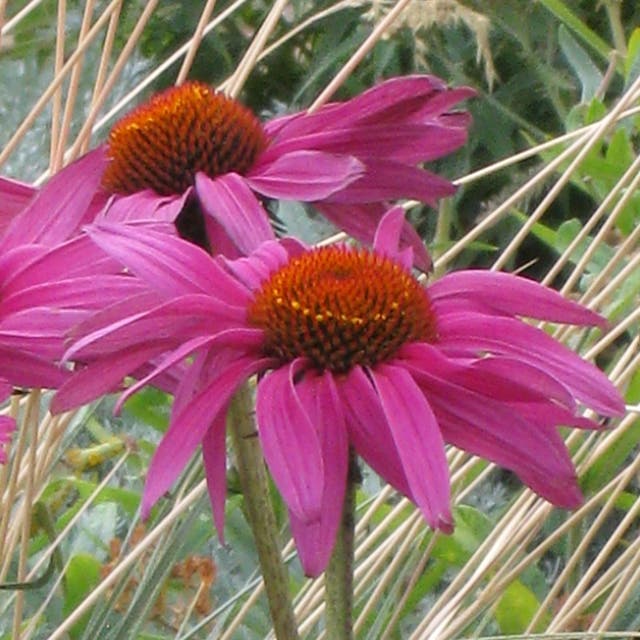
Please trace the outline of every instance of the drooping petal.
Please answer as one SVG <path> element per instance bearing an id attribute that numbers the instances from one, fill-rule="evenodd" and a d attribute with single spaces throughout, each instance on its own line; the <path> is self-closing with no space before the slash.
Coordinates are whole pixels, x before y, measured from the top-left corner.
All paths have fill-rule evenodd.
<path id="1" fill-rule="evenodd" d="M 57 388 L 68 379 L 69 372 L 48 359 L 28 352 L 18 352 L 13 348 L 6 348 L 0 345 L 0 376 L 15 386 L 29 388 Z"/>
<path id="2" fill-rule="evenodd" d="M 361 162 L 352 156 L 338 155 L 315 151 L 296 151 L 284 155 L 269 163 L 257 164 L 246 177 L 246 181 L 252 189 L 263 195 L 274 198 L 305 201 L 309 202 L 323 199 L 345 188 L 363 174 L 364 168 Z"/>
<path id="3" fill-rule="evenodd" d="M 353 98 L 342 103 L 331 103 L 322 107 L 313 115 L 301 114 L 296 117 L 287 117 L 268 123 L 265 128 L 268 135 L 275 137 L 276 142 L 308 133 L 369 123 L 387 124 L 393 126 L 403 122 L 424 122 L 442 113 L 454 104 L 466 98 L 475 95 L 475 91 L 467 87 L 447 89 L 443 81 L 433 76 L 415 75 L 389 79 Z"/>
<path id="4" fill-rule="evenodd" d="M 553 401 L 571 409 L 575 409 L 575 400 L 569 389 L 559 380 L 544 370 L 508 356 L 496 356 L 466 359 L 458 358 L 447 358 L 436 345 L 425 343 L 412 343 L 402 347 L 396 356 L 414 372 L 428 372 L 498 400 L 509 402 L 546 402 Z"/>
<path id="5" fill-rule="evenodd" d="M 388 256 L 400 262 L 406 269 L 410 269 L 413 265 L 413 250 L 402 252 L 400 250 L 400 240 L 405 221 L 405 214 L 404 210 L 400 205 L 392 208 L 383 216 L 376 230 L 373 242 L 373 247 L 376 252 L 383 255 Z"/>
<path id="6" fill-rule="evenodd" d="M 266 461 L 276 484 L 288 507 L 304 522 L 315 522 L 321 518 L 323 498 L 325 487 L 325 474 L 320 437 L 307 408 L 303 404 L 293 379 L 304 364 L 300 359 L 264 375 L 258 384 L 256 402 L 256 413 L 260 439 Z"/>
<path id="7" fill-rule="evenodd" d="M 531 280 L 508 273 L 477 270 L 464 270 L 448 274 L 431 285 L 429 289 L 430 297 L 434 302 L 450 298 L 470 300 L 476 304 L 480 303 L 497 312 L 577 325 L 602 326 L 606 324 L 605 318 L 581 305 L 565 298 L 556 291 Z"/>
<path id="8" fill-rule="evenodd" d="M 88 233 L 101 248 L 119 261 L 131 271 L 163 295 L 172 296 L 194 293 L 214 293 L 228 302 L 241 305 L 246 303 L 249 297 L 247 291 L 227 275 L 217 263 L 203 250 L 190 243 L 178 238 L 148 230 L 142 234 L 132 225 L 109 225 L 103 223 L 87 228 Z"/>
<path id="9" fill-rule="evenodd" d="M 87 215 L 91 202 L 99 188 L 106 162 L 105 148 L 102 146 L 92 151 L 54 175 L 33 200 L 27 208 L 14 218 L 0 244 L 3 251 L 20 244 L 37 243 L 52 245 L 62 242 L 78 231 L 84 223 L 88 222 Z"/>
<path id="10" fill-rule="evenodd" d="M 261 156 L 260 162 L 272 161 L 287 153 L 304 150 L 315 150 L 329 153 L 351 155 L 359 158 L 382 157 L 392 159 L 408 164 L 415 164 L 439 158 L 455 150 L 464 144 L 467 138 L 466 128 L 452 127 L 433 121 L 426 124 L 411 123 L 407 124 L 401 123 L 396 126 L 375 123 L 339 129 L 333 128 L 289 138 L 271 145 Z"/>
<path id="11" fill-rule="evenodd" d="M 288 248 L 284 241 L 274 241 L 263 244 L 248 257 L 235 260 L 228 260 L 221 258 L 227 269 L 236 277 L 242 281 L 252 291 L 258 289 L 271 273 L 287 263 L 292 256 L 292 252 Z M 299 253 L 307 249 L 301 245 Z"/>
<path id="12" fill-rule="evenodd" d="M 118 351 L 110 352 L 108 360 L 98 360 L 87 365 L 79 367 L 65 384 L 61 386 L 51 402 L 50 411 L 54 414 L 60 413 L 76 408 L 92 401 L 104 395 L 118 391 L 123 379 L 144 364 L 172 346 L 158 340 L 150 344 L 146 343 Z"/>
<path id="13" fill-rule="evenodd" d="M 327 219 L 356 239 L 367 244 L 372 244 L 381 221 L 387 211 L 386 207 L 378 203 L 343 205 L 324 202 L 315 204 Z M 424 243 L 412 225 L 406 219 L 403 223 L 400 239 L 400 247 L 402 251 L 411 248 L 414 258 L 414 266 L 424 271 L 431 271 L 432 261 Z"/>
<path id="14" fill-rule="evenodd" d="M 15 216 L 27 207 L 30 202 L 37 192 L 36 188 L 25 183 L 0 176 L 0 237 Z"/>
<path id="15" fill-rule="evenodd" d="M 413 198 L 435 206 L 439 199 L 453 195 L 456 191 L 455 185 L 444 178 L 425 170 L 386 158 L 368 158 L 364 160 L 365 170 L 361 176 L 342 189 L 334 193 L 324 196 L 328 202 L 343 204 L 354 204 L 396 200 L 404 198 Z"/>
<path id="16" fill-rule="evenodd" d="M 263 341 L 262 331 L 255 329 L 241 328 L 224 331 L 215 335 L 204 335 L 185 342 L 163 359 L 161 364 L 157 366 L 148 374 L 126 390 L 119 399 L 114 409 L 116 414 L 127 399 L 145 386 L 155 381 L 158 377 L 184 360 L 194 352 L 205 347 L 211 349 L 220 344 L 227 350 L 235 349 L 240 353 L 258 353 L 258 349 Z"/>
<path id="17" fill-rule="evenodd" d="M 266 212 L 249 188 L 244 178 L 234 173 L 228 173 L 213 180 L 201 172 L 196 177 L 196 189 L 204 214 L 212 217 L 219 223 L 242 254 L 247 255 L 259 247 L 261 243 L 276 239 Z"/>
<path id="18" fill-rule="evenodd" d="M 223 407 L 203 436 L 202 445 L 203 460 L 208 491 L 212 508 L 213 518 L 220 542 L 224 544 L 225 503 L 226 499 L 226 415 L 229 407 Z"/>
<path id="19" fill-rule="evenodd" d="M 149 189 L 129 195 L 113 195 L 107 205 L 96 218 L 96 222 L 105 221 L 112 223 L 127 223 L 144 221 L 149 223 L 174 222 L 184 207 L 186 202 L 194 189 L 190 188 L 178 196 L 162 196 Z"/>
<path id="20" fill-rule="evenodd" d="M 241 383 L 258 370 L 262 364 L 253 357 L 244 357 L 230 363 L 178 413 L 172 416 L 170 427 L 162 439 L 150 463 L 142 499 L 141 509 L 143 518 L 147 517 L 151 508 L 164 493 L 169 490 L 198 446 L 203 440 L 208 430 L 212 428 L 221 411 L 227 407 L 230 399 Z"/>
<path id="21" fill-rule="evenodd" d="M 572 463 L 562 440 L 553 427 L 538 419 L 533 410 L 535 405 L 525 403 L 520 412 L 516 403 L 506 403 L 450 381 L 424 369 L 419 375 L 412 375 L 428 397 L 446 442 L 487 459 L 513 471 L 535 491 L 558 506 L 573 507 L 579 504 L 580 496 Z"/>
<path id="22" fill-rule="evenodd" d="M 313 522 L 306 522 L 297 517 L 294 511 L 289 511 L 292 532 L 305 575 L 315 578 L 325 569 L 334 546 L 337 532 L 341 520 L 347 479 L 348 459 L 348 442 L 345 418 L 338 393 L 331 373 L 325 372 L 317 376 L 307 375 L 296 385 L 300 398 L 304 407 L 308 409 L 311 421 L 317 426 L 322 452 L 324 475 L 324 490 L 320 520 Z"/>
<path id="23" fill-rule="evenodd" d="M 600 370 L 539 329 L 510 318 L 502 317 L 493 317 L 475 313 L 461 313 L 438 317 L 439 345 L 446 352 L 458 353 L 464 351 L 474 356 L 479 351 L 506 355 L 519 359 L 545 371 L 562 382 L 579 401 L 605 415 L 620 415 L 624 410 L 624 403 L 618 391 Z"/>
<path id="24" fill-rule="evenodd" d="M 336 380 L 338 391 L 343 401 L 349 437 L 357 452 L 375 471 L 397 490 L 413 500 L 412 492 L 407 479 L 378 396 L 369 379 L 360 366 L 355 366 L 346 375 Z"/>
<path id="25" fill-rule="evenodd" d="M 449 472 L 443 440 L 436 418 L 423 393 L 418 387 L 409 373 L 401 367 L 381 364 L 371 371 L 371 376 L 380 398 L 380 402 L 385 415 L 414 498 L 432 528 L 449 532 L 454 528 L 450 507 L 450 491 Z"/>

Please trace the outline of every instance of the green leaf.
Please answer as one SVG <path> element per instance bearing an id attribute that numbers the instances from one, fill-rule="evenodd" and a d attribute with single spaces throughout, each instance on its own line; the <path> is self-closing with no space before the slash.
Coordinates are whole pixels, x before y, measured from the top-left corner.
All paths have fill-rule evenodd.
<path id="1" fill-rule="evenodd" d="M 88 553 L 79 553 L 71 557 L 65 573 L 65 598 L 63 608 L 64 617 L 69 616 L 84 599 L 96 586 L 100 580 L 101 563 L 92 555 Z M 70 629 L 70 634 L 73 639 L 79 637 L 87 623 L 90 610 Z"/>
<path id="2" fill-rule="evenodd" d="M 604 60 L 608 61 L 611 50 L 611 46 L 602 39 L 584 23 L 567 6 L 562 0 L 540 0 L 540 2 L 545 8 L 556 16 L 562 23 L 582 40 L 586 44 L 601 56 Z"/>
<path id="3" fill-rule="evenodd" d="M 624 65 L 625 81 L 625 88 L 631 85 L 640 72 L 640 27 L 634 29 L 629 40 L 627 54 Z"/>
<path id="4" fill-rule="evenodd" d="M 432 555 L 436 558 L 457 566 L 463 565 L 472 555 L 491 532 L 493 524 L 487 516 L 477 509 L 470 506 L 462 505 L 454 508 L 455 530 L 450 536 L 442 536 L 435 542 Z"/>
<path id="5" fill-rule="evenodd" d="M 510 635 L 523 633 L 527 628 L 533 617 L 539 608 L 540 604 L 534 593 L 520 581 L 516 580 L 505 589 L 496 607 L 495 614 L 501 633 Z M 550 618 L 548 612 L 542 618 L 534 631 L 541 631 L 545 628 Z"/>
<path id="6" fill-rule="evenodd" d="M 598 458 L 581 478 L 581 485 L 585 494 L 592 494 L 598 491 L 618 473 L 626 458 L 633 452 L 635 447 L 640 439 L 640 420 L 636 420 L 630 427 L 625 430 L 620 437 L 616 439 L 614 443 L 608 447 L 606 454 Z"/>
<path id="7" fill-rule="evenodd" d="M 582 89 L 581 98 L 581 102 L 588 102 L 594 97 L 603 80 L 603 76 L 586 51 L 571 35 L 562 24 L 559 29 L 559 42 L 561 49 L 580 81 Z"/>

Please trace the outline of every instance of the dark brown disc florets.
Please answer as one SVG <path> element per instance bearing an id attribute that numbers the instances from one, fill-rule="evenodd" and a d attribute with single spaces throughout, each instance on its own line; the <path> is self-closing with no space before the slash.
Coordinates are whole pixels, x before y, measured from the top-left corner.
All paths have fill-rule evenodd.
<path id="1" fill-rule="evenodd" d="M 150 188 L 160 195 L 178 195 L 193 185 L 196 173 L 201 171 L 212 178 L 231 171 L 244 175 L 251 167 L 260 153 L 266 146 L 267 140 L 260 123 L 250 110 L 203 83 L 189 82 L 156 95 L 115 124 L 109 135 L 107 153 L 110 161 L 103 177 L 102 186 L 111 193 L 130 194 Z"/>
<path id="2" fill-rule="evenodd" d="M 294 259 L 270 277 L 263 285 L 249 310 L 249 323 L 265 331 L 265 353 L 286 362 L 299 357 L 306 357 L 320 370 L 327 369 L 337 373 L 349 371 L 355 365 L 371 366 L 393 357 L 402 345 L 416 341 L 435 341 L 437 334 L 435 317 L 426 291 L 409 272 L 392 260 L 368 250 L 352 250 L 347 247 L 331 246 L 310 251 Z"/>

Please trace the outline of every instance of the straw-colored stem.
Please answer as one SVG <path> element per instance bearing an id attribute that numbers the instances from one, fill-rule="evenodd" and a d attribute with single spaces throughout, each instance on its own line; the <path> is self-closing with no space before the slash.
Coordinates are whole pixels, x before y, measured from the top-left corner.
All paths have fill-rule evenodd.
<path id="1" fill-rule="evenodd" d="M 250 389 L 245 385 L 236 395 L 232 401 L 229 413 L 229 419 L 237 468 L 243 493 L 247 520 L 253 532 L 275 632 L 278 640 L 296 640 L 298 635 L 289 588 L 288 572 L 283 562 L 278 540 L 277 524 L 271 501 L 268 479 L 253 419 L 253 401 Z"/>
<path id="2" fill-rule="evenodd" d="M 353 581 L 354 559 L 355 505 L 355 493 L 359 473 L 354 450 L 349 451 L 349 468 L 341 521 L 338 531 L 333 551 L 325 573 L 326 613 L 326 635 L 329 640 L 348 640 L 353 637 Z"/>

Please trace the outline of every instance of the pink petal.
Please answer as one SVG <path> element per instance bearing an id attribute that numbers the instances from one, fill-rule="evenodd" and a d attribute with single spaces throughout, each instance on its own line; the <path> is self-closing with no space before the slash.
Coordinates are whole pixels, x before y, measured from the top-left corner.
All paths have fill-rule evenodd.
<path id="1" fill-rule="evenodd" d="M 243 254 L 247 255 L 257 248 L 263 242 L 276 239 L 266 212 L 247 185 L 245 179 L 234 173 L 228 173 L 213 180 L 200 172 L 196 176 L 196 190 L 204 213 L 214 218 L 224 229 L 234 243 Z"/>
<path id="2" fill-rule="evenodd" d="M 203 436 L 202 445 L 203 458 L 208 491 L 210 498 L 214 522 L 220 543 L 224 545 L 224 534 L 226 487 L 226 415 L 229 407 L 223 407 Z"/>
<path id="3" fill-rule="evenodd" d="M 101 146 L 69 165 L 53 176 L 27 208 L 14 219 L 2 241 L 1 245 L 3 250 L 20 244 L 37 243 L 52 245 L 62 242 L 78 231 L 82 224 L 87 222 L 87 212 L 94 196 L 99 188 L 106 162 L 104 147 Z"/>
<path id="4" fill-rule="evenodd" d="M 438 115 L 450 106 L 467 97 L 475 95 L 474 91 L 468 88 L 448 90 L 442 80 L 433 76 L 415 75 L 389 79 L 343 103 L 333 103 L 326 105 L 311 115 L 301 114 L 297 117 L 290 117 L 282 123 L 282 118 L 268 124 L 265 128 L 268 135 L 276 135 L 276 142 L 309 133 L 370 123 L 387 124 L 395 127 L 400 123 L 425 121 Z"/>
<path id="5" fill-rule="evenodd" d="M 345 376 L 336 380 L 337 387 L 344 404 L 344 408 L 350 440 L 358 453 L 382 478 L 407 497 L 413 498 L 406 476 L 378 396 L 369 379 L 360 366 L 354 368 Z"/>
<path id="6" fill-rule="evenodd" d="M 118 195 L 112 196 L 108 204 L 96 218 L 96 222 L 105 221 L 112 223 L 127 223 L 144 221 L 151 222 L 168 222 L 173 223 L 183 209 L 193 190 L 189 188 L 182 194 L 178 196 L 161 196 L 149 189 L 129 195 Z"/>
<path id="7" fill-rule="evenodd" d="M 602 326 L 607 323 L 604 318 L 581 305 L 565 298 L 556 291 L 531 280 L 508 273 L 479 270 L 464 270 L 448 274 L 431 285 L 429 289 L 430 296 L 433 301 L 462 298 L 481 303 L 492 310 L 512 315 L 518 315 L 558 322 L 582 325 L 595 325 Z"/>
<path id="8" fill-rule="evenodd" d="M 309 412 L 311 422 L 316 425 L 321 443 L 324 474 L 324 490 L 320 520 L 313 522 L 306 522 L 296 516 L 295 512 L 289 511 L 292 532 L 305 575 L 315 578 L 325 569 L 333 549 L 342 514 L 347 477 L 348 463 L 348 443 L 345 418 L 333 377 L 329 371 L 317 376 L 309 373 L 296 385 L 302 404 Z"/>
<path id="9" fill-rule="evenodd" d="M 200 336 L 187 341 L 182 344 L 163 359 L 161 364 L 157 366 L 148 374 L 126 390 L 119 399 L 114 409 L 117 414 L 127 399 L 145 386 L 154 381 L 161 375 L 183 361 L 194 352 L 205 347 L 211 349 L 221 344 L 227 350 L 234 349 L 241 353 L 259 353 L 259 347 L 264 343 L 264 336 L 262 330 L 241 328 L 224 331 L 215 335 Z M 225 358 L 230 357 L 225 352 Z"/>
<path id="10" fill-rule="evenodd" d="M 394 127 L 384 124 L 374 124 L 360 125 L 339 129 L 331 129 L 301 135 L 295 138 L 287 138 L 270 146 L 260 157 L 260 163 L 272 161 L 285 154 L 296 151 L 311 150 L 354 156 L 361 159 L 371 157 L 382 157 L 399 161 L 408 164 L 415 164 L 435 159 L 450 153 L 464 144 L 467 138 L 466 128 L 452 127 L 433 121 L 426 124 L 408 124 L 400 123 Z"/>
<path id="11" fill-rule="evenodd" d="M 542 418 L 545 414 L 536 415 L 533 404 L 525 404 L 519 409 L 518 405 L 497 401 L 492 398 L 451 382 L 425 370 L 416 379 L 428 397 L 445 439 L 449 443 L 494 462 L 513 471 L 539 494 L 559 506 L 573 507 L 579 503 L 580 496 L 572 463 L 562 440 L 553 427 L 549 427 Z"/>
<path id="12" fill-rule="evenodd" d="M 160 293 L 169 296 L 193 293 L 214 293 L 227 301 L 241 305 L 248 301 L 248 292 L 225 273 L 222 269 L 206 252 L 192 244 L 179 238 L 148 230 L 142 236 L 139 229 L 128 225 L 109 225 L 104 223 L 87 228 L 88 233 L 101 248 Z"/>
<path id="13" fill-rule="evenodd" d="M 624 412 L 624 403 L 618 391 L 603 373 L 592 364 L 583 360 L 569 349 L 538 329 L 511 318 L 492 317 L 474 313 L 460 313 L 446 316 L 440 315 L 438 319 L 439 345 L 447 354 L 464 352 L 472 356 L 484 352 L 506 355 L 520 360 L 546 372 L 560 381 L 580 401 L 604 415 L 618 415 Z"/>
<path id="14" fill-rule="evenodd" d="M 266 461 L 275 483 L 288 507 L 304 522 L 313 522 L 321 519 L 323 495 L 325 490 L 325 473 L 320 439 L 317 428 L 302 401 L 293 379 L 303 364 L 300 359 L 264 375 L 258 384 L 256 403 L 256 413 L 260 439 Z"/>
<path id="15" fill-rule="evenodd" d="M 397 206 L 390 209 L 383 217 L 377 227 L 373 242 L 373 247 L 376 252 L 389 257 L 401 263 L 406 269 L 410 270 L 413 265 L 413 253 L 410 249 L 408 253 L 400 251 L 400 240 L 405 221 L 405 214 L 404 210 L 401 206 Z"/>
<path id="16" fill-rule="evenodd" d="M 404 198 L 413 198 L 434 206 L 440 198 L 453 195 L 456 191 L 456 187 L 448 180 L 422 169 L 395 161 L 382 158 L 367 158 L 365 162 L 365 169 L 363 175 L 341 190 L 326 196 L 329 202 L 343 204 L 352 204 L 393 200 Z"/>
<path id="17" fill-rule="evenodd" d="M 4 177 L 0 177 L 0 234 L 1 236 L 13 218 L 24 209 L 26 208 L 32 199 L 37 194 L 37 189 L 30 185 Z"/>
<path id="18" fill-rule="evenodd" d="M 564 384 L 544 370 L 510 357 L 496 356 L 468 359 L 449 359 L 434 345 L 426 343 L 412 343 L 402 347 L 396 357 L 401 360 L 414 371 L 430 372 L 440 377 L 498 400 L 518 403 L 543 401 L 548 402 L 552 400 L 574 410 L 575 405 L 574 397 Z"/>
<path id="19" fill-rule="evenodd" d="M 43 307 L 89 309 L 99 310 L 113 302 L 144 291 L 145 287 L 141 282 L 129 277 L 105 275 L 99 278 L 95 276 L 48 282 L 21 290 L 3 299 L 2 306 L 2 311 L 4 315 L 37 306 Z"/>
<path id="20" fill-rule="evenodd" d="M 362 163 L 352 156 L 337 155 L 316 151 L 296 151 L 284 155 L 269 163 L 257 164 L 246 178 L 247 184 L 254 190 L 263 195 L 274 198 L 307 201 L 321 200 L 345 188 L 362 174 L 364 169 Z"/>
<path id="21" fill-rule="evenodd" d="M 158 341 L 152 344 L 147 343 L 122 350 L 110 352 L 108 359 L 101 359 L 78 369 L 66 384 L 61 386 L 59 390 L 51 402 L 50 411 L 55 414 L 70 410 L 92 401 L 104 395 L 117 391 L 123 379 L 145 363 L 157 356 L 171 346 Z"/>
<path id="22" fill-rule="evenodd" d="M 370 203 L 362 205 L 342 205 L 324 202 L 315 204 L 325 217 L 338 227 L 356 239 L 367 244 L 372 244 L 380 224 L 387 210 L 381 203 Z M 413 253 L 415 266 L 424 271 L 431 271 L 432 261 L 423 241 L 409 222 L 404 219 L 400 240 L 400 245 L 402 252 L 411 247 Z"/>
<path id="23" fill-rule="evenodd" d="M 70 373 L 49 360 L 27 352 L 19 352 L 12 348 L 6 348 L 0 345 L 0 376 L 14 386 L 29 388 L 29 387 L 56 388 L 63 384 Z"/>
<path id="24" fill-rule="evenodd" d="M 450 494 L 449 471 L 445 453 L 444 443 L 436 418 L 423 393 L 418 387 L 409 373 L 399 366 L 381 365 L 371 371 L 371 376 L 380 398 L 380 402 L 388 423 L 414 498 L 431 527 L 449 532 L 454 528 L 450 507 Z"/>
<path id="25" fill-rule="evenodd" d="M 151 508 L 164 493 L 168 491 L 209 429 L 213 427 L 220 414 L 228 405 L 230 398 L 240 385 L 260 367 L 260 362 L 252 357 L 245 357 L 231 363 L 201 391 L 192 400 L 182 411 L 172 416 L 170 427 L 162 439 L 150 463 L 142 499 L 142 517 L 147 518 Z"/>
<path id="26" fill-rule="evenodd" d="M 158 343 L 176 345 L 182 341 L 201 336 L 212 336 L 220 331 L 237 325 L 236 321 L 227 317 L 220 317 L 220 311 L 224 314 L 225 308 L 216 304 L 215 300 L 203 295 L 192 295 L 176 298 L 147 310 L 123 317 L 80 338 L 71 346 L 64 356 L 68 359 L 82 360 L 99 356 L 107 356 L 112 351 L 117 351 L 136 345 Z"/>
<path id="27" fill-rule="evenodd" d="M 248 257 L 235 260 L 222 260 L 226 267 L 234 276 L 240 280 L 252 291 L 258 289 L 271 273 L 288 263 L 291 257 L 291 252 L 287 250 L 283 240 L 264 243 Z M 306 251 L 306 246 L 301 248 Z"/>

